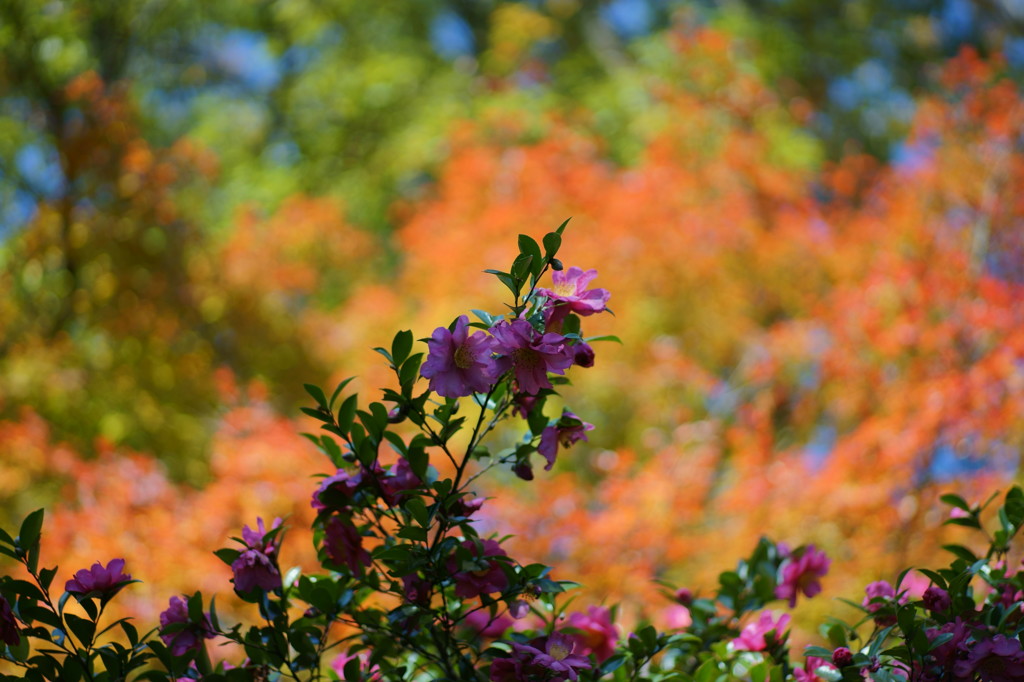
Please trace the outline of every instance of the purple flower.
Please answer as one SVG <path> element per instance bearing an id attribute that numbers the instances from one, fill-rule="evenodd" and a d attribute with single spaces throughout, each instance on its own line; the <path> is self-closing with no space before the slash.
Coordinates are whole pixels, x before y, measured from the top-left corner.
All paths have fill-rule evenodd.
<path id="1" fill-rule="evenodd" d="M 281 578 L 276 559 L 278 546 L 275 540 L 266 540 L 267 533 L 262 518 L 257 518 L 257 530 L 250 529 L 247 525 L 243 528 L 242 535 L 246 548 L 231 564 L 236 591 L 242 593 L 258 588 L 265 590 L 275 589 L 281 587 Z M 281 526 L 281 519 L 277 518 L 272 528 Z"/>
<path id="2" fill-rule="evenodd" d="M 967 658 L 968 642 L 971 631 L 968 623 L 957 617 L 954 622 L 947 623 L 939 628 L 931 628 L 924 631 L 929 640 L 935 640 L 939 635 L 950 633 L 954 636 L 930 651 L 929 655 L 942 670 L 950 670 L 957 661 Z"/>
<path id="3" fill-rule="evenodd" d="M 865 591 L 866 595 L 862 603 L 868 612 L 874 614 L 883 611 L 883 613 L 874 617 L 875 623 L 882 627 L 886 627 L 895 623 L 896 618 L 892 608 L 896 603 L 896 593 L 894 587 L 885 580 L 873 582 L 866 586 Z M 906 603 L 908 597 L 904 594 L 900 597 L 899 604 Z"/>
<path id="4" fill-rule="evenodd" d="M 477 542 L 467 539 L 462 543 L 462 547 L 469 551 L 473 557 L 473 565 L 466 570 L 462 570 L 457 559 L 453 555 L 448 562 L 448 569 L 455 581 L 455 596 L 465 599 L 496 592 L 501 592 L 509 587 L 508 579 L 501 567 L 501 562 L 491 558 L 508 556 L 496 540 L 482 539 Z"/>
<path id="5" fill-rule="evenodd" d="M 547 373 L 564 374 L 564 370 L 573 364 L 574 358 L 571 347 L 567 343 L 565 337 L 554 333 L 538 334 L 527 320 L 515 319 L 510 322 L 502 321 L 492 329 L 497 345 L 495 350 L 500 356 L 496 362 L 499 375 L 512 370 L 518 392 L 535 395 L 543 389 L 548 389 L 552 387 Z"/>
<path id="6" fill-rule="evenodd" d="M 391 505 L 396 503 L 399 495 L 422 485 L 422 481 L 414 474 L 409 461 L 401 457 L 396 464 L 390 467 L 387 475 L 380 482 L 384 497 Z"/>
<path id="7" fill-rule="evenodd" d="M 566 623 L 569 627 L 579 631 L 578 634 L 569 634 L 577 646 L 577 650 L 584 655 L 593 653 L 598 662 L 602 662 L 613 654 L 618 641 L 618 631 L 611 619 L 609 608 L 590 606 L 586 613 L 574 612 L 570 614 Z"/>
<path id="8" fill-rule="evenodd" d="M 587 441 L 586 432 L 595 429 L 594 425 L 581 420 L 578 416 L 568 410 L 563 410 L 562 416 L 556 423 L 545 428 L 542 434 L 537 450 L 548 462 L 545 470 L 550 470 L 555 462 L 559 445 L 564 448 L 568 448 L 580 440 Z"/>
<path id="9" fill-rule="evenodd" d="M 102 600 L 107 600 L 114 596 L 119 590 L 132 580 L 131 575 L 123 573 L 125 559 L 112 559 L 105 567 L 98 561 L 91 568 L 79 570 L 72 579 L 67 581 L 65 587 L 66 591 L 80 597 L 93 592 L 99 593 Z"/>
<path id="10" fill-rule="evenodd" d="M 169 607 L 161 613 L 159 618 L 162 630 L 159 635 L 165 644 L 171 648 L 171 653 L 175 656 L 180 656 L 189 651 L 198 651 L 202 645 L 202 639 L 212 639 L 215 635 L 208 616 L 204 615 L 202 622 L 192 622 L 189 616 L 188 606 L 186 601 L 177 596 L 171 596 L 169 603 Z M 181 624 L 185 627 L 169 632 L 162 631 L 169 626 Z"/>
<path id="11" fill-rule="evenodd" d="M 582 316 L 587 316 L 604 311 L 611 294 L 605 289 L 586 289 L 587 285 L 597 276 L 597 271 L 593 269 L 585 271 L 578 267 L 574 266 L 560 272 L 556 271 L 552 273 L 552 285 L 551 289 L 539 288 L 538 293 L 547 297 L 552 306 L 549 310 L 548 317 L 549 328 L 560 328 L 561 322 L 570 311 Z"/>
<path id="12" fill-rule="evenodd" d="M 573 639 L 564 633 L 554 632 L 547 637 L 532 641 L 530 645 L 513 643 L 513 655 L 520 660 L 526 670 L 546 675 L 543 679 L 558 680 L 578 680 L 577 669 L 588 669 L 593 667 L 587 658 L 573 653 L 575 646 Z M 529 679 L 525 677 L 518 679 Z"/>
<path id="13" fill-rule="evenodd" d="M 421 369 L 421 375 L 429 380 L 429 388 L 443 397 L 455 398 L 489 391 L 499 373 L 491 356 L 496 341 L 481 331 L 468 335 L 468 316 L 462 315 L 457 320 L 453 332 L 444 327 L 437 328 L 427 342 L 429 350 L 428 357 Z"/>
<path id="14" fill-rule="evenodd" d="M 1003 635 L 995 635 L 993 638 L 977 642 L 971 650 L 967 659 L 958 661 L 952 668 L 955 675 L 984 682 L 1008 682 L 1024 679 L 1024 652 L 1019 641 L 1015 638 L 1009 638 Z"/>
<path id="15" fill-rule="evenodd" d="M 926 589 L 922 596 L 922 601 L 926 609 L 934 613 L 942 612 L 950 608 L 951 604 L 951 597 L 947 591 L 934 585 Z"/>
<path id="16" fill-rule="evenodd" d="M 354 497 L 362 482 L 362 472 L 352 473 L 346 469 L 340 467 L 334 475 L 324 478 L 313 495 L 311 505 L 316 511 L 323 511 L 329 507 L 341 509 L 337 504 L 329 504 L 332 496 L 337 503 L 336 493 L 345 500 L 346 504 Z M 321 498 L 327 493 L 328 500 L 326 502 Z"/>
<path id="17" fill-rule="evenodd" d="M 10 603 L 0 594 L 0 640 L 11 646 L 15 646 L 19 645 L 21 640 L 16 620 Z"/>
<path id="18" fill-rule="evenodd" d="M 820 578 L 827 574 L 830 561 L 824 552 L 818 549 L 813 545 L 808 545 L 802 552 L 798 551 L 790 555 L 781 566 L 782 579 L 775 591 L 775 597 L 787 600 L 791 609 L 795 605 L 798 593 L 802 592 L 808 598 L 815 596 L 821 592 Z"/>
<path id="19" fill-rule="evenodd" d="M 744 627 L 739 636 L 730 642 L 736 650 L 757 651 L 764 651 L 770 648 L 773 644 L 784 640 L 790 619 L 790 614 L 782 614 L 776 621 L 770 612 L 766 611 L 760 614 L 758 621 L 751 623 Z M 774 642 L 770 641 L 767 637 L 772 637 Z"/>
<path id="20" fill-rule="evenodd" d="M 833 651 L 832 662 L 837 668 L 843 668 L 853 664 L 853 653 L 848 647 L 838 647 Z"/>
<path id="21" fill-rule="evenodd" d="M 363 539 L 358 530 L 350 520 L 339 516 L 334 516 L 329 519 L 325 527 L 324 547 L 330 560 L 337 564 L 346 566 L 354 573 L 360 573 L 362 568 L 371 564 L 370 554 L 363 547 Z"/>
<path id="22" fill-rule="evenodd" d="M 487 609 L 477 609 L 467 614 L 462 622 L 465 627 L 475 635 L 482 637 L 494 639 L 502 636 L 514 623 L 513 619 L 505 613 L 497 613 L 493 617 Z"/>
<path id="23" fill-rule="evenodd" d="M 432 591 L 431 587 L 431 583 L 417 574 L 413 573 L 403 577 L 403 592 L 407 601 L 414 604 L 428 605 Z"/>
<path id="24" fill-rule="evenodd" d="M 593 348 L 584 341 L 581 340 L 571 347 L 574 353 L 574 364 L 583 368 L 589 368 L 594 366 L 595 358 L 595 354 Z"/>

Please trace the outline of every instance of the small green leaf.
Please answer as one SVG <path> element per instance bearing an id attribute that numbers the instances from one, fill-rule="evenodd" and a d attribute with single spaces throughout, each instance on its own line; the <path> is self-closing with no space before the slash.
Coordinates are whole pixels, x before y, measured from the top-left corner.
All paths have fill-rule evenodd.
<path id="1" fill-rule="evenodd" d="M 349 377 L 339 383 L 332 395 L 329 403 L 328 408 L 333 410 L 334 404 L 340 394 L 349 383 L 354 380 L 355 377 Z"/>
<path id="2" fill-rule="evenodd" d="M 322 390 L 322 389 L 315 385 L 307 383 L 303 385 L 308 394 L 315 400 L 318 405 L 326 409 L 328 408 L 328 402 L 325 395 Z"/>
<path id="3" fill-rule="evenodd" d="M 554 232 L 546 234 L 543 238 L 543 243 L 545 251 L 545 259 L 549 260 L 555 257 L 561 245 L 561 235 L 557 233 Z"/>
<path id="4" fill-rule="evenodd" d="M 18 545 L 23 551 L 27 551 L 39 542 L 44 516 L 44 509 L 41 508 L 31 513 L 26 517 L 21 525 L 18 538 Z"/>
<path id="5" fill-rule="evenodd" d="M 964 511 L 970 512 L 971 510 L 965 499 L 958 495 L 953 493 L 948 493 L 940 496 L 940 500 L 944 503 L 960 509 Z"/>
<path id="6" fill-rule="evenodd" d="M 337 412 L 336 419 L 339 430 L 346 434 L 350 431 L 355 415 L 358 403 L 358 394 L 353 394 L 345 399 Z"/>
<path id="7" fill-rule="evenodd" d="M 407 358 L 412 349 L 413 341 L 413 336 L 411 330 L 404 330 L 397 333 L 393 339 L 391 353 L 393 362 L 396 366 L 400 366 Z"/>

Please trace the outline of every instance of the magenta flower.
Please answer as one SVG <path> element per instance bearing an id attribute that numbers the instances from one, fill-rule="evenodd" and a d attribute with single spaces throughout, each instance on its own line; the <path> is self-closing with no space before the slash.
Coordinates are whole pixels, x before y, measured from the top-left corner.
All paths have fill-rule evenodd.
<path id="1" fill-rule="evenodd" d="M 595 354 L 593 348 L 584 341 L 580 340 L 571 348 L 574 354 L 574 364 L 583 368 L 589 368 L 594 366 L 595 358 Z"/>
<path id="2" fill-rule="evenodd" d="M 612 621 L 609 609 L 604 607 L 590 606 L 586 613 L 574 612 L 569 615 L 566 625 L 578 631 L 569 635 L 576 644 L 576 650 L 583 655 L 593 653 L 599 663 L 604 661 L 613 654 L 618 641 L 618 629 Z"/>
<path id="3" fill-rule="evenodd" d="M 362 483 L 362 471 L 353 473 L 346 469 L 340 467 L 334 475 L 323 478 L 317 489 L 313 494 L 311 505 L 316 511 L 323 511 L 329 507 L 340 510 L 346 507 L 355 495 Z M 338 504 L 342 499 L 345 504 Z M 326 502 L 322 497 L 329 498 Z"/>
<path id="4" fill-rule="evenodd" d="M 552 288 L 538 288 L 538 293 L 547 297 L 551 307 L 548 314 L 548 328 L 560 328 L 561 322 L 570 311 L 584 317 L 604 311 L 611 294 L 605 289 L 587 289 L 588 284 L 597 276 L 597 271 L 593 269 L 585 271 L 578 267 L 574 266 L 560 272 L 556 271 L 552 273 Z"/>
<path id="5" fill-rule="evenodd" d="M 950 608 L 951 604 L 951 597 L 947 591 L 934 585 L 926 589 L 922 597 L 922 601 L 926 609 L 934 613 L 942 612 Z"/>
<path id="6" fill-rule="evenodd" d="M 444 397 L 455 398 L 489 391 L 498 375 L 492 355 L 495 341 L 480 330 L 469 336 L 468 316 L 462 315 L 457 320 L 453 332 L 444 327 L 438 327 L 427 342 L 429 350 L 428 357 L 421 369 L 421 375 L 429 380 L 429 389 Z"/>
<path id="7" fill-rule="evenodd" d="M 833 651 L 832 662 L 837 668 L 843 668 L 852 665 L 854 660 L 852 651 L 847 647 L 838 647 Z"/>
<path id="8" fill-rule="evenodd" d="M 1001 635 L 996 635 L 990 639 L 979 641 L 972 648 L 967 659 L 957 661 L 953 667 L 953 673 L 961 679 L 972 679 L 981 682 L 1005 682 L 1024 679 L 1024 654 L 1019 640 Z"/>
<path id="9" fill-rule="evenodd" d="M 281 587 L 281 578 L 276 559 L 278 547 L 276 540 L 266 538 L 267 532 L 262 518 L 257 518 L 257 529 L 253 530 L 246 525 L 243 529 L 242 536 L 246 548 L 231 564 L 236 592 L 243 593 L 259 588 L 265 590 L 275 589 Z M 272 529 L 281 526 L 281 519 L 276 518 Z"/>
<path id="10" fill-rule="evenodd" d="M 363 547 L 363 537 L 349 519 L 338 516 L 332 516 L 325 526 L 324 546 L 327 554 L 331 561 L 339 565 L 345 565 L 354 573 L 359 573 L 362 568 L 371 564 L 371 556 Z"/>
<path id="11" fill-rule="evenodd" d="M 802 592 L 806 597 L 810 598 L 820 593 L 822 589 L 820 582 L 820 578 L 827 574 L 830 561 L 824 552 L 819 550 L 813 545 L 808 545 L 802 552 L 798 550 L 790 555 L 781 566 L 782 579 L 775 591 L 776 598 L 787 599 L 790 608 L 795 606 L 798 593 Z"/>
<path id="12" fill-rule="evenodd" d="M 79 570 L 72 579 L 67 581 L 65 587 L 66 591 L 80 598 L 92 592 L 99 593 L 100 598 L 105 601 L 111 598 L 122 588 L 132 580 L 131 575 L 123 573 L 125 559 L 112 559 L 105 567 L 98 561 L 91 568 Z"/>
<path id="13" fill-rule="evenodd" d="M 418 574 L 414 573 L 403 577 L 403 592 L 407 601 L 414 604 L 428 605 L 432 591 L 430 582 L 420 577 Z"/>
<path id="14" fill-rule="evenodd" d="M 15 646 L 19 645 L 21 640 L 18 625 L 11 606 L 9 602 L 0 594 L 0 640 L 10 646 Z"/>
<path id="15" fill-rule="evenodd" d="M 878 614 L 881 610 L 886 612 L 879 615 L 875 615 L 874 620 L 879 626 L 886 627 L 895 623 L 896 619 L 892 607 L 896 605 L 896 593 L 894 587 L 885 580 L 873 582 L 866 586 L 865 591 L 866 595 L 862 604 L 870 614 Z M 898 604 L 903 604 L 908 600 L 905 594 L 900 597 Z"/>
<path id="16" fill-rule="evenodd" d="M 508 556 L 496 540 L 482 539 L 478 543 L 468 539 L 462 543 L 462 547 L 469 551 L 473 557 L 472 566 L 467 566 L 463 571 L 454 555 L 448 560 L 448 569 L 455 581 L 455 596 L 465 599 L 496 592 L 501 592 L 509 587 L 508 579 L 501 567 L 501 562 L 492 558 Z"/>
<path id="17" fill-rule="evenodd" d="M 554 333 L 538 334 L 527 320 L 515 319 L 510 322 L 502 321 L 491 330 L 498 343 L 495 350 L 500 356 L 496 362 L 499 375 L 512 370 L 517 391 L 531 395 L 535 395 L 543 389 L 552 388 L 547 373 L 564 374 L 564 370 L 571 366 L 574 360 L 572 349 L 563 336 Z"/>
<path id="18" fill-rule="evenodd" d="M 410 463 L 404 458 L 400 458 L 397 463 L 390 467 L 385 477 L 379 480 L 384 498 L 392 505 L 396 504 L 399 496 L 422 485 L 422 481 L 413 473 Z"/>
<path id="19" fill-rule="evenodd" d="M 522 661 L 525 669 L 535 672 L 539 672 L 545 675 L 542 679 L 574 681 L 578 679 L 577 669 L 588 669 L 593 667 L 588 659 L 580 655 L 574 654 L 575 643 L 572 638 L 563 633 L 554 632 L 547 637 L 532 641 L 531 645 L 513 644 L 513 654 Z M 522 679 L 532 679 L 524 677 Z"/>
<path id="20" fill-rule="evenodd" d="M 477 636 L 493 639 L 499 638 L 514 624 L 514 620 L 506 613 L 501 612 L 492 616 L 488 609 L 477 609 L 467 614 L 462 623 L 470 632 Z"/>
<path id="21" fill-rule="evenodd" d="M 202 622 L 197 623 L 190 620 L 187 602 L 177 596 L 171 596 L 169 603 L 169 607 L 159 615 L 161 627 L 160 637 L 171 650 L 173 656 L 180 656 L 189 651 L 198 651 L 202 645 L 202 639 L 212 639 L 215 635 L 209 617 L 204 615 Z M 164 631 L 170 626 L 180 624 L 185 626 L 171 631 Z"/>
<path id="22" fill-rule="evenodd" d="M 764 651 L 770 648 L 773 644 L 782 642 L 786 635 L 790 619 L 790 614 L 782 614 L 776 621 L 770 612 L 766 611 L 761 613 L 758 621 L 749 624 L 742 630 L 740 635 L 731 642 L 735 650 L 758 651 Z"/>
<path id="23" fill-rule="evenodd" d="M 345 668 L 348 663 L 353 660 L 358 660 L 359 664 L 359 669 L 364 673 L 369 673 L 369 676 L 365 678 L 368 682 L 378 682 L 382 679 L 379 666 L 376 664 L 369 668 L 369 652 L 364 650 L 354 654 L 342 653 L 335 657 L 331 664 L 332 670 L 337 674 L 339 679 L 343 680 L 347 679 L 345 673 Z"/>
<path id="24" fill-rule="evenodd" d="M 556 423 L 545 428 L 542 434 L 537 450 L 548 462 L 545 470 L 550 470 L 555 463 L 559 444 L 563 448 L 569 448 L 580 440 L 587 441 L 586 432 L 595 429 L 594 425 L 581 420 L 578 416 L 568 410 L 563 410 L 562 416 Z"/>
<path id="25" fill-rule="evenodd" d="M 793 672 L 796 682 L 825 682 L 825 680 L 816 674 L 817 669 L 824 667 L 830 670 L 834 670 L 833 666 L 821 658 L 815 657 L 808 657 L 803 669 L 795 669 Z"/>

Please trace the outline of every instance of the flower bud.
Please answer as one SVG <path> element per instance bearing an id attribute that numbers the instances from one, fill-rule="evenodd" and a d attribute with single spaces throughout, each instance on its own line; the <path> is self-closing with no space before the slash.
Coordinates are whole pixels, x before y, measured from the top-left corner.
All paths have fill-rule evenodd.
<path id="1" fill-rule="evenodd" d="M 560 260 L 556 258 L 552 258 L 550 262 L 552 269 L 556 271 L 563 271 L 564 266 Z"/>
<path id="2" fill-rule="evenodd" d="M 834 650 L 831 662 L 839 668 L 847 667 L 853 663 L 853 655 L 850 649 L 846 647 L 839 647 Z"/>
<path id="3" fill-rule="evenodd" d="M 689 607 L 693 602 L 693 596 L 692 591 L 687 588 L 684 587 L 677 589 L 674 595 L 675 600 L 680 604 Z"/>

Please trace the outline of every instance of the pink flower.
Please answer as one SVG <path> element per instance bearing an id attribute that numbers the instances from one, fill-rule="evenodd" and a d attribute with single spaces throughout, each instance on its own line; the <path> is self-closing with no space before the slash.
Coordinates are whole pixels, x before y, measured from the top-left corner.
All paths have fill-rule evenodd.
<path id="1" fill-rule="evenodd" d="M 369 660 L 369 653 L 365 650 L 354 654 L 342 653 L 335 657 L 331 664 L 331 668 L 338 676 L 340 680 L 346 680 L 345 667 L 350 661 L 357 660 L 359 670 L 364 673 L 370 673 L 369 677 L 366 677 L 367 682 L 378 682 L 382 679 L 378 664 L 368 668 Z"/>
<path id="2" fill-rule="evenodd" d="M 821 592 L 820 578 L 827 574 L 830 561 L 824 552 L 816 549 L 815 545 L 809 545 L 802 551 L 798 550 L 790 555 L 782 565 L 781 569 L 782 579 L 780 584 L 776 587 L 775 596 L 781 599 L 788 599 L 789 608 L 794 607 L 797 599 L 797 594 L 801 592 L 808 598 L 815 596 Z"/>
<path id="3" fill-rule="evenodd" d="M 508 579 L 501 567 L 501 562 L 491 558 L 508 556 L 496 540 L 482 539 L 477 542 L 467 539 L 462 543 L 462 547 L 469 551 L 473 558 L 471 565 L 460 566 L 454 555 L 448 560 L 448 569 L 455 581 L 455 596 L 465 599 L 496 592 L 500 592 L 508 588 Z"/>
<path id="4" fill-rule="evenodd" d="M 276 556 L 278 548 L 276 540 L 266 538 L 267 533 L 262 518 L 257 518 L 257 530 L 250 529 L 247 525 L 243 528 L 242 535 L 246 548 L 231 564 L 236 591 L 243 593 L 256 589 L 270 590 L 280 587 L 281 577 L 277 564 Z M 272 528 L 278 528 L 281 524 L 281 519 L 277 518 Z"/>
<path id="5" fill-rule="evenodd" d="M 450 331 L 444 327 L 438 327 L 427 342 L 429 350 L 428 357 L 421 369 L 421 375 L 429 380 L 429 389 L 444 397 L 455 398 L 489 391 L 499 373 L 491 356 L 495 340 L 480 330 L 469 336 L 468 316 L 462 315 L 456 321 L 454 330 Z"/>
<path id="6" fill-rule="evenodd" d="M 587 285 L 597 276 L 597 271 L 593 269 L 585 271 L 578 267 L 574 266 L 562 271 L 553 271 L 552 276 L 552 288 L 538 288 L 538 293 L 547 297 L 551 305 L 548 321 L 549 328 L 556 328 L 570 311 L 582 316 L 587 316 L 604 311 L 611 294 L 606 289 L 586 289 Z"/>
<path id="7" fill-rule="evenodd" d="M 99 593 L 101 600 L 107 600 L 114 596 L 119 590 L 132 580 L 131 575 L 123 573 L 125 560 L 120 558 L 111 560 L 105 568 L 100 562 L 96 562 L 90 569 L 82 569 L 75 573 L 73 578 L 67 581 L 65 587 L 66 591 L 79 597 L 84 596 L 92 592 Z"/>
<path id="8" fill-rule="evenodd" d="M 500 637 L 514 624 L 514 620 L 507 614 L 502 612 L 492 616 L 487 609 L 477 609 L 467 614 L 462 623 L 469 631 L 478 636 L 493 639 Z"/>
<path id="9" fill-rule="evenodd" d="M 593 652 L 598 662 L 602 662 L 613 654 L 618 640 L 618 631 L 611 618 L 609 609 L 604 607 L 590 606 L 586 613 L 574 612 L 569 615 L 566 625 L 578 631 L 569 635 L 577 645 L 576 649 L 582 656 Z"/>
<path id="10" fill-rule="evenodd" d="M 562 633 L 554 632 L 550 636 L 534 639 L 528 644 L 512 643 L 512 657 L 496 659 L 492 665 L 490 677 L 492 682 L 519 682 L 523 680 L 541 679 L 554 681 L 567 680 L 578 680 L 578 670 L 592 668 L 590 661 L 582 656 L 573 653 L 575 644 L 572 639 Z"/>
<path id="11" fill-rule="evenodd" d="M 808 657 L 803 669 L 795 669 L 793 672 L 796 682 L 824 682 L 826 681 L 815 673 L 820 667 L 826 667 L 831 670 L 835 668 L 823 659 L 816 657 Z"/>
<path id="12" fill-rule="evenodd" d="M 500 356 L 496 362 L 499 375 L 511 370 L 515 380 L 517 391 L 532 395 L 552 387 L 548 377 L 548 372 L 560 375 L 575 362 L 572 350 L 563 336 L 554 333 L 538 334 L 527 320 L 515 319 L 510 322 L 502 321 L 491 330 L 498 343 L 495 350 Z"/>
<path id="13" fill-rule="evenodd" d="M 770 636 L 772 644 L 782 642 L 786 635 L 790 619 L 789 614 L 782 614 L 776 621 L 770 612 L 765 611 L 760 614 L 759 619 L 743 628 L 740 635 L 731 642 L 735 650 L 758 651 L 765 651 L 772 645 L 766 638 Z"/>
<path id="14" fill-rule="evenodd" d="M 323 478 L 317 489 L 313 494 L 311 506 L 319 512 L 329 508 L 340 510 L 347 507 L 362 483 L 362 472 L 351 473 L 348 469 L 340 468 L 334 475 Z"/>
<path id="15" fill-rule="evenodd" d="M 363 539 L 357 528 L 347 519 L 340 516 L 332 516 L 325 525 L 324 547 L 329 559 L 336 564 L 346 566 L 354 573 L 359 573 L 363 567 L 371 565 L 371 558 L 369 552 L 363 548 Z"/>
<path id="16" fill-rule="evenodd" d="M 983 682 L 999 682 L 1024 679 L 1024 652 L 1018 639 L 999 634 L 991 638 L 977 642 L 971 650 L 967 660 L 958 660 L 953 667 L 953 673 L 963 679 L 974 679 Z"/>
<path id="17" fill-rule="evenodd" d="M 862 604 L 870 614 L 877 614 L 881 611 L 886 611 L 880 615 L 876 615 L 874 619 L 879 626 L 886 627 L 896 622 L 896 617 L 892 607 L 897 605 L 895 588 L 885 580 L 873 582 L 866 586 L 865 591 L 866 595 Z M 904 593 L 900 598 L 898 604 L 905 604 L 908 598 Z"/>
<path id="18" fill-rule="evenodd" d="M 680 604 L 675 604 L 668 607 L 662 611 L 662 615 L 663 621 L 668 629 L 675 630 L 681 630 L 688 627 L 692 624 L 692 615 L 687 607 Z"/>
<path id="19" fill-rule="evenodd" d="M 204 615 L 203 621 L 198 623 L 191 621 L 186 601 L 177 596 L 172 596 L 167 609 L 160 614 L 159 619 L 161 627 L 160 637 L 166 645 L 170 647 L 172 655 L 180 656 L 189 651 L 197 651 L 202 645 L 202 640 L 216 637 L 208 617 Z M 170 626 L 179 624 L 185 627 L 168 632 L 163 631 Z"/>
<path id="20" fill-rule="evenodd" d="M 550 470 L 555 462 L 559 445 L 566 449 L 581 440 L 587 441 L 586 432 L 595 429 L 594 425 L 581 420 L 578 416 L 568 410 L 563 410 L 562 416 L 556 423 L 545 428 L 542 434 L 537 450 L 548 462 L 545 470 Z"/>

